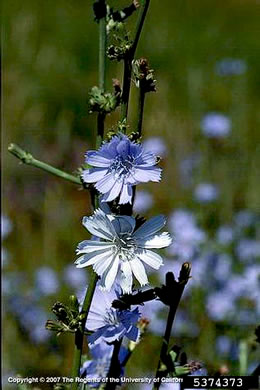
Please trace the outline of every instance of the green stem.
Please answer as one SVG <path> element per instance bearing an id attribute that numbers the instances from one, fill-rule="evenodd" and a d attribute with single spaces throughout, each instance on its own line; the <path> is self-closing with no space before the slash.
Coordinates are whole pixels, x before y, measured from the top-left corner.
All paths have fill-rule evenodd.
<path id="1" fill-rule="evenodd" d="M 92 272 L 90 280 L 84 300 L 81 312 L 81 314 L 84 314 L 84 318 L 82 321 L 82 325 L 80 330 L 79 328 L 75 335 L 74 357 L 72 371 L 71 376 L 74 378 L 80 375 L 81 360 L 82 354 L 82 350 L 84 338 L 84 331 L 87 318 L 92 300 L 96 286 L 97 281 L 99 276 L 92 270 Z M 73 382 L 71 388 L 72 390 L 76 390 L 78 386 L 77 382 Z"/>
<path id="2" fill-rule="evenodd" d="M 160 353 L 160 356 L 156 373 L 156 378 L 159 378 L 159 381 L 155 383 L 153 389 L 159 389 L 161 382 L 161 377 L 165 376 L 165 372 L 161 368 L 166 356 L 167 356 L 171 334 L 173 324 L 178 307 L 184 290 L 187 283 L 189 279 L 190 271 L 190 267 L 189 263 L 184 263 L 180 272 L 179 281 L 175 287 L 174 294 L 172 292 L 173 299 L 171 303 L 168 315 L 167 322 L 164 335 Z"/>
<path id="3" fill-rule="evenodd" d="M 248 359 L 248 346 L 246 341 L 245 340 L 241 340 L 239 344 L 239 373 L 241 376 L 246 375 L 247 371 Z"/>
<path id="4" fill-rule="evenodd" d="M 82 185 L 80 178 L 73 175 L 67 173 L 48 164 L 43 162 L 36 159 L 29 153 L 19 147 L 18 145 L 11 143 L 8 147 L 8 151 L 19 159 L 25 164 L 34 166 L 54 175 L 62 178 L 75 184 Z"/>
<path id="5" fill-rule="evenodd" d="M 132 58 L 134 58 L 135 53 L 141 33 L 145 19 L 148 9 L 150 2 L 150 0 L 142 0 L 141 3 L 140 9 L 138 12 L 138 17 L 135 31 L 134 38 L 131 50 L 132 54 Z"/>
<path id="6" fill-rule="evenodd" d="M 105 89 L 105 82 L 106 60 L 106 43 L 107 39 L 106 28 L 106 19 L 105 17 L 101 19 L 100 18 L 99 25 L 99 87 L 103 92 Z M 97 131 L 96 144 L 96 148 L 97 150 L 100 146 L 103 140 L 104 136 L 104 127 L 105 115 L 102 113 L 98 113 L 97 122 Z"/>
<path id="7" fill-rule="evenodd" d="M 77 377 L 80 373 L 81 361 L 83 344 L 84 340 L 84 331 L 87 318 L 92 300 L 95 290 L 98 279 L 98 275 L 92 270 L 91 279 L 85 296 L 81 314 L 84 314 L 84 318 L 82 322 L 82 327 L 77 331 L 75 335 L 74 358 L 72 372 L 72 377 Z M 105 17 L 99 20 L 99 85 L 100 89 L 105 90 L 106 52 L 106 19 Z M 103 141 L 104 133 L 104 129 L 105 115 L 102 113 L 98 113 L 97 122 L 96 149 L 98 149 Z M 92 199 L 92 203 L 93 209 L 97 208 L 98 204 L 98 195 L 93 193 Z M 76 382 L 73 382 L 71 388 L 72 390 L 76 390 L 78 386 Z"/>
<path id="8" fill-rule="evenodd" d="M 124 65 L 123 88 L 122 95 L 121 116 L 121 120 L 127 118 L 128 108 L 129 97 L 130 93 L 131 83 L 132 61 L 134 58 L 136 50 L 143 26 L 150 2 L 150 0 L 142 0 L 140 8 L 138 12 L 138 17 L 132 46 L 127 56 L 124 60 Z"/>
<path id="9" fill-rule="evenodd" d="M 140 84 L 140 88 L 138 90 L 138 105 L 137 128 L 136 130 L 138 133 L 140 137 L 142 133 L 142 131 L 143 116 L 144 108 L 145 94 L 144 90 Z"/>

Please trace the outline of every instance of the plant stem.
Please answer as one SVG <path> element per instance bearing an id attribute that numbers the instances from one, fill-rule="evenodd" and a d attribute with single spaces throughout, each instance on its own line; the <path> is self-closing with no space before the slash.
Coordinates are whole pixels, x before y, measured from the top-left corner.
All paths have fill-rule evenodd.
<path id="1" fill-rule="evenodd" d="M 132 68 L 131 64 L 132 58 L 127 56 L 128 57 L 124 59 L 124 66 L 123 85 L 122 96 L 121 111 L 121 115 L 120 119 L 123 120 L 127 118 L 128 108 L 128 104 L 130 92 L 131 80 L 131 72 Z"/>
<path id="2" fill-rule="evenodd" d="M 180 302 L 184 289 L 189 279 L 190 271 L 190 263 L 184 263 L 180 272 L 179 278 L 179 282 L 176 284 L 174 289 L 170 295 L 174 297 L 170 305 L 165 332 L 161 348 L 159 361 L 156 373 L 156 378 L 159 378 L 159 381 L 155 383 L 153 389 L 159 389 L 161 383 L 161 379 L 165 374 L 163 370 L 161 370 L 161 366 L 167 355 L 168 351 L 170 338 L 173 324 L 178 306 Z"/>
<path id="3" fill-rule="evenodd" d="M 150 2 L 150 0 L 141 0 L 141 4 L 140 9 L 138 12 L 138 17 L 137 21 L 136 26 L 133 43 L 131 48 L 132 58 L 134 58 L 135 53 L 138 43 L 140 37 L 144 22 L 148 9 Z"/>
<path id="4" fill-rule="evenodd" d="M 95 289 L 98 278 L 98 276 L 92 269 L 92 272 L 90 280 L 84 300 L 81 312 L 81 314 L 84 314 L 84 318 L 82 321 L 82 325 L 81 329 L 78 329 L 75 335 L 74 358 L 73 363 L 72 372 L 71 376 L 74 378 L 80 375 L 81 360 L 83 343 L 84 339 L 84 331 L 87 318 Z M 71 388 L 72 390 L 76 390 L 78 386 L 77 382 L 73 381 Z"/>
<path id="5" fill-rule="evenodd" d="M 114 346 L 112 358 L 111 359 L 109 371 L 107 375 L 107 378 L 115 378 L 115 379 L 120 377 L 120 370 L 119 353 L 122 342 L 123 339 L 121 337 L 121 339 L 114 342 Z M 107 390 L 114 390 L 118 384 L 119 383 L 113 382 L 110 383 L 109 381 L 108 381 L 105 388 Z"/>
<path id="6" fill-rule="evenodd" d="M 80 178 L 73 175 L 67 173 L 48 164 L 43 162 L 36 159 L 29 153 L 19 147 L 18 145 L 11 143 L 8 147 L 8 151 L 19 159 L 25 164 L 34 166 L 54 175 L 62 178 L 75 184 L 82 185 Z"/>
<path id="7" fill-rule="evenodd" d="M 103 92 L 105 89 L 105 82 L 106 60 L 106 43 L 107 39 L 106 28 L 106 19 L 105 17 L 101 19 L 100 18 L 99 25 L 99 87 Z M 97 122 L 97 128 L 96 149 L 98 149 L 99 148 L 102 142 L 104 135 L 104 127 L 105 115 L 102 113 L 98 113 Z"/>
<path id="8" fill-rule="evenodd" d="M 80 375 L 81 359 L 82 355 L 82 351 L 84 339 L 84 334 L 85 326 L 90 307 L 95 290 L 98 279 L 98 275 L 92 270 L 91 279 L 85 296 L 81 314 L 84 314 L 84 318 L 82 321 L 82 327 L 77 331 L 75 335 L 74 358 L 72 372 L 72 377 L 76 377 Z M 106 66 L 105 68 L 106 58 L 106 17 L 104 17 L 99 20 L 99 88 L 104 91 L 105 87 L 105 74 Z M 105 115 L 102 113 L 98 113 L 97 122 L 96 149 L 98 149 L 103 141 L 104 133 L 104 129 Z M 92 194 L 92 205 L 94 210 L 98 205 L 98 194 Z M 76 390 L 78 386 L 75 380 L 71 387 L 72 390 Z"/>
<path id="9" fill-rule="evenodd" d="M 131 83 L 132 61 L 134 57 L 145 19 L 150 2 L 150 0 L 142 0 L 140 8 L 138 12 L 138 17 L 135 30 L 133 42 L 128 54 L 124 60 L 124 65 L 123 88 L 122 95 L 121 116 L 121 120 L 127 118 L 128 109 L 128 105 L 130 92 Z"/>
<path id="10" fill-rule="evenodd" d="M 246 340 L 241 340 L 239 344 L 239 373 L 241 376 L 246 375 L 247 371 L 248 359 L 248 346 Z"/>
<path id="11" fill-rule="evenodd" d="M 137 124 L 137 128 L 136 130 L 138 133 L 140 137 L 142 133 L 142 131 L 143 115 L 144 109 L 145 93 L 143 87 L 142 89 L 142 85 L 141 84 L 138 90 L 138 109 Z"/>

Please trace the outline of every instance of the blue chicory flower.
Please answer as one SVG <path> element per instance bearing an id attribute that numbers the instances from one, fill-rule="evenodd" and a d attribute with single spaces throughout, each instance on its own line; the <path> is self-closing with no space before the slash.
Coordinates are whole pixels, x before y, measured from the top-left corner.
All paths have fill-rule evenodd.
<path id="1" fill-rule="evenodd" d="M 231 128 L 231 123 L 230 119 L 226 116 L 225 115 L 213 112 L 209 112 L 211 113 L 206 114 L 203 119 L 202 118 L 201 125 L 202 131 L 204 135 L 210 138 L 222 138 L 228 136 L 230 132 Z"/>
<path id="2" fill-rule="evenodd" d="M 152 206 L 154 202 L 152 194 L 146 191 L 136 191 L 133 209 L 134 212 L 138 213 L 142 213 L 147 211 Z"/>
<path id="3" fill-rule="evenodd" d="M 96 289 L 91 305 L 88 317 L 86 323 L 86 329 L 95 332 L 88 337 L 89 344 L 99 344 L 102 340 L 111 343 L 116 340 L 118 340 L 125 336 L 132 341 L 137 341 L 140 333 L 138 328 L 135 326 L 140 316 L 138 308 L 131 310 L 124 310 L 120 311 L 111 307 L 113 301 L 119 297 L 121 291 L 119 288 L 105 293 L 98 289 Z"/>
<path id="4" fill-rule="evenodd" d="M 125 135 L 120 134 L 113 137 L 110 142 L 103 144 L 98 151 L 88 151 L 86 154 L 86 162 L 94 168 L 83 170 L 82 177 L 85 183 L 95 183 L 95 187 L 103 196 L 102 200 L 107 202 L 112 201 L 120 195 L 119 202 L 121 204 L 132 203 L 132 197 L 133 193 L 132 186 L 136 185 L 142 182 L 159 182 L 161 177 L 161 169 L 156 166 L 157 162 L 156 156 L 150 152 L 145 151 L 141 145 L 133 142 Z"/>
<path id="5" fill-rule="evenodd" d="M 158 233 L 160 229 L 164 227 L 166 221 L 163 216 L 158 216 L 154 217 L 142 224 L 139 228 L 135 230 L 136 223 L 135 218 L 128 216 L 107 215 L 101 209 L 97 209 L 92 216 L 83 218 L 83 225 L 92 234 L 102 239 L 102 241 L 86 240 L 79 244 L 77 250 L 77 254 L 83 254 L 75 261 L 77 268 L 81 268 L 92 265 L 95 272 L 101 277 L 100 286 L 103 289 L 109 291 L 117 278 L 120 285 L 124 293 L 128 293 L 132 292 L 133 274 L 142 286 L 148 284 L 148 280 L 145 268 L 143 263 L 145 263 L 154 269 L 158 269 L 163 265 L 163 261 L 160 255 L 150 250 L 154 248 L 164 248 L 171 244 L 170 234 L 166 232 Z"/>
<path id="6" fill-rule="evenodd" d="M 219 195 L 219 190 L 216 185 L 209 183 L 199 183 L 195 189 L 194 194 L 195 200 L 201 203 L 209 203 L 214 201 L 217 200 L 217 199 Z"/>

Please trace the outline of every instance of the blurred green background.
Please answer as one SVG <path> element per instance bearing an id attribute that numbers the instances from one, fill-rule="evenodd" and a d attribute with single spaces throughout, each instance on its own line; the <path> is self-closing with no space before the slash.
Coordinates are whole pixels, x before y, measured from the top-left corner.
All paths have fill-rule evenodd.
<path id="1" fill-rule="evenodd" d="M 73 173 L 84 161 L 84 152 L 95 145 L 96 117 L 88 114 L 88 92 L 98 81 L 97 69 L 98 53 L 98 25 L 93 21 L 92 2 L 63 0 L 51 1 L 4 1 L 3 12 L 3 128 L 2 145 L 3 167 L 3 212 L 12 222 L 12 230 L 4 244 L 10 259 L 4 267 L 4 276 L 15 275 L 13 284 L 3 304 L 5 314 L 3 346 L 5 375 L 18 373 L 24 376 L 50 376 L 69 375 L 72 361 L 73 339 L 71 335 L 62 335 L 57 341 L 54 336 L 42 343 L 33 342 L 9 305 L 13 294 L 30 304 L 35 286 L 35 273 L 39 267 L 50 266 L 56 271 L 60 286 L 56 293 L 38 298 L 38 303 L 47 313 L 47 319 L 52 317 L 49 309 L 56 300 L 63 301 L 74 291 L 63 278 L 63 269 L 74 262 L 76 244 L 87 237 L 81 223 L 82 216 L 90 213 L 90 199 L 88 193 L 71 184 L 32 167 L 23 165 L 6 151 L 8 144 L 13 141 L 32 153 L 34 157 Z M 157 80 L 157 92 L 147 95 L 144 117 L 144 138 L 151 136 L 162 136 L 169 152 L 161 164 L 164 169 L 162 184 L 148 184 L 141 187 L 154 195 L 154 207 L 145 215 L 168 214 L 178 207 L 194 209 L 202 226 L 211 234 L 217 225 L 229 223 L 237 210 L 248 209 L 256 213 L 260 210 L 259 192 L 260 134 L 259 88 L 260 76 L 259 22 L 260 10 L 257 2 L 249 0 L 206 1 L 152 0 L 136 55 L 148 58 Z M 193 358 L 204 361 L 206 365 L 217 369 L 218 364 L 210 343 L 214 325 L 210 320 L 205 320 L 202 326 L 205 332 L 194 341 L 188 338 L 179 340 Z M 140 348 L 143 357 L 141 365 L 137 354 L 133 356 L 128 373 L 152 373 L 156 367 L 160 338 L 149 333 Z M 201 119 L 209 112 L 219 112 L 230 118 L 232 125 L 230 137 L 221 139 L 211 139 L 201 135 Z M 192 194 L 195 184 L 208 181 L 217 185 L 221 195 L 216 203 L 207 205 L 195 204 Z M 200 164 L 194 175 L 192 187 L 183 185 L 179 167 L 183 159 L 196 153 L 200 155 Z M 216 72 L 216 64 L 226 58 L 240 59 L 247 68 L 240 74 L 224 76 Z M 108 62 L 107 89 L 112 89 L 109 79 L 122 77 L 122 63 Z M 132 86 L 129 119 L 130 128 L 136 116 L 136 90 Z M 111 128 L 120 117 L 118 111 L 107 118 L 106 129 Z M 110 1 L 113 6 L 125 6 L 129 1 Z M 129 21 L 129 29 L 134 25 L 136 14 Z"/>

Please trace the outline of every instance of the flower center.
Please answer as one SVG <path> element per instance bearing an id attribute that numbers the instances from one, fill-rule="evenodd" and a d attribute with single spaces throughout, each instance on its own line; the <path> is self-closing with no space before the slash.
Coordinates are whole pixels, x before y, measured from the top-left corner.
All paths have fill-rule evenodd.
<path id="1" fill-rule="evenodd" d="M 122 261 L 128 261 L 132 260 L 135 256 L 136 251 L 137 247 L 135 240 L 130 236 L 126 233 L 122 233 L 124 234 L 120 234 L 120 236 L 116 238 L 116 248 L 119 256 Z"/>
<path id="2" fill-rule="evenodd" d="M 119 325 L 119 322 L 116 310 L 115 310 L 112 308 L 106 310 L 105 319 L 104 317 L 105 322 L 109 325 Z"/>
<path id="3" fill-rule="evenodd" d="M 134 160 L 135 160 L 133 156 L 127 156 L 126 160 L 125 158 L 124 160 L 121 156 L 117 156 L 114 161 L 110 167 L 110 171 L 114 173 L 115 178 L 121 180 L 123 179 L 123 177 L 129 176 L 134 164 Z"/>

